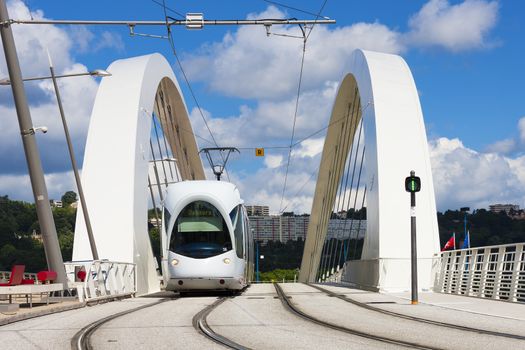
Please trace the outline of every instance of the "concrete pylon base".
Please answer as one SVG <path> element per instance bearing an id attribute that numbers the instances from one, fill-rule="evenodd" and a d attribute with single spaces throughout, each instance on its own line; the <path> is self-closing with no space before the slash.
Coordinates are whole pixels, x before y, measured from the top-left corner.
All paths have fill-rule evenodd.
<path id="1" fill-rule="evenodd" d="M 368 290 L 380 292 L 406 292 L 410 290 L 411 282 L 411 264 L 410 259 L 389 258 L 391 259 L 358 260 L 345 262 L 341 278 L 341 282 L 350 284 L 358 288 Z M 431 291 L 428 286 L 433 286 L 436 278 L 438 259 L 418 259 L 418 281 L 419 291 Z"/>

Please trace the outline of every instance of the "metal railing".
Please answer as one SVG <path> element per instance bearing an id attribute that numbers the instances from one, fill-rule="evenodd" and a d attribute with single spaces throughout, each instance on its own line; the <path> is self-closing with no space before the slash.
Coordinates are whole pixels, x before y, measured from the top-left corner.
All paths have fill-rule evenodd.
<path id="1" fill-rule="evenodd" d="M 132 263 L 115 262 L 104 260 L 97 260 L 95 261 L 77 261 L 64 263 L 69 282 L 69 287 L 77 289 L 78 296 L 80 301 L 90 301 L 102 299 L 123 297 L 128 296 L 134 296 L 137 290 L 136 271 L 136 265 Z M 86 271 L 84 282 L 80 280 L 80 271 Z"/>
<path id="2" fill-rule="evenodd" d="M 437 279 L 433 289 L 438 292 L 503 300 L 514 302 L 525 302 L 525 243 L 504 245 L 481 247 L 466 249 L 447 251 L 441 253 L 440 265 L 436 277 Z"/>
<path id="3" fill-rule="evenodd" d="M 9 281 L 11 275 L 11 271 L 0 271 L 0 281 L 3 283 Z M 35 283 L 38 283 L 37 276 L 36 278 L 37 273 L 25 272 L 23 278 L 26 279 L 31 279 L 35 281 Z"/>

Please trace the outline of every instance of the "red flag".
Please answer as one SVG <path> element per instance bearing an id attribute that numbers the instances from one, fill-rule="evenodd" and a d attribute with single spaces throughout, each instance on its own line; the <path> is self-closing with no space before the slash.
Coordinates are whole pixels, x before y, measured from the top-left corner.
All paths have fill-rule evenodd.
<path id="1" fill-rule="evenodd" d="M 441 251 L 443 252 L 443 251 L 451 249 L 455 249 L 455 234 L 453 234 L 451 238 L 447 241 L 445 245 Z"/>

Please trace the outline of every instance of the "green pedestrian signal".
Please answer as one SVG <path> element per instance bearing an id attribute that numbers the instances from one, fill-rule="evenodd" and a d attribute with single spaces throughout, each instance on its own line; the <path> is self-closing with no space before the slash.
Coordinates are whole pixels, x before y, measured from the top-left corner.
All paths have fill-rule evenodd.
<path id="1" fill-rule="evenodd" d="M 412 175 L 405 179 L 405 188 L 407 192 L 416 193 L 414 192 L 419 192 L 421 188 L 421 182 L 420 177 L 419 177 Z"/>

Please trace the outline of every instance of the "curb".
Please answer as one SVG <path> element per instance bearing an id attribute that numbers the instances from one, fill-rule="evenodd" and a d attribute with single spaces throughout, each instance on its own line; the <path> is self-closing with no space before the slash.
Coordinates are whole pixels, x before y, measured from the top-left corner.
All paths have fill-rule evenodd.
<path id="1" fill-rule="evenodd" d="M 62 312 L 81 308 L 86 306 L 86 301 L 81 303 L 77 303 L 70 305 L 62 306 L 58 306 L 39 311 L 26 313 L 5 318 L 0 320 L 0 326 L 2 326 L 13 323 L 29 319 L 43 316 L 55 313 L 59 313 Z"/>

